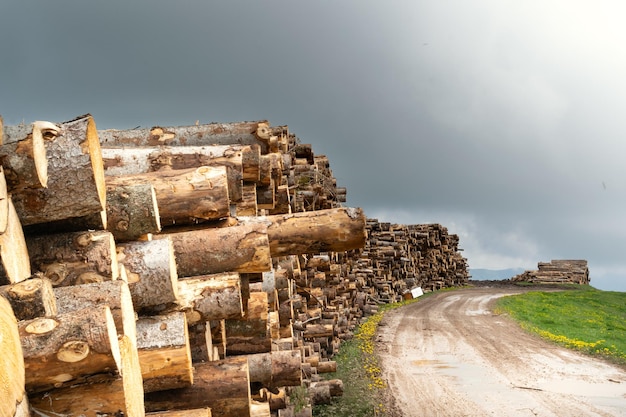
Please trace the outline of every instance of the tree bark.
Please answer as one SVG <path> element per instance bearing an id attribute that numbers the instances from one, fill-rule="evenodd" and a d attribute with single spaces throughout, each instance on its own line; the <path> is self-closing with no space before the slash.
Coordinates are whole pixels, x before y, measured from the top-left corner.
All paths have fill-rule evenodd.
<path id="1" fill-rule="evenodd" d="M 215 220 L 230 215 L 230 204 L 226 171 L 226 167 L 212 167 L 205 166 L 183 170 L 169 170 L 119 177 L 107 177 L 107 186 L 115 187 L 148 183 L 154 185 L 159 211 L 160 219 L 162 226 L 188 224 L 193 224 L 203 220 Z"/>
<path id="2" fill-rule="evenodd" d="M 218 145 L 259 145 L 264 153 L 269 149 L 268 144 L 271 134 L 267 121 L 254 121 L 250 122 L 220 123 L 205 124 L 193 126 L 163 127 L 157 127 L 127 130 L 100 130 L 99 135 L 103 147 L 123 147 L 168 146 L 195 146 Z"/>
<path id="3" fill-rule="evenodd" d="M 0 285 L 4 285 L 16 283 L 25 280 L 31 276 L 30 259 L 21 223 L 10 196 L 8 196 L 7 220 L 5 232 L 0 235 Z"/>
<path id="4" fill-rule="evenodd" d="M 136 241 L 118 244 L 118 258 L 125 268 L 135 310 L 142 312 L 149 312 L 156 307 L 160 309 L 166 305 L 177 302 L 178 296 L 178 276 L 172 240 L 166 238 L 149 241 Z"/>
<path id="5" fill-rule="evenodd" d="M 142 184 L 138 184 L 122 185 L 118 186 L 112 185 L 107 185 L 107 205 L 106 212 L 108 223 L 107 228 L 113 235 L 117 241 L 126 241 L 137 240 L 142 236 L 151 233 L 157 233 L 161 231 L 161 227 L 160 218 L 156 194 L 153 185 L 149 183 Z"/>
<path id="6" fill-rule="evenodd" d="M 156 240 L 168 237 L 172 240 L 175 254 L 177 268 L 179 277 L 189 277 L 215 274 L 225 272 L 263 272 L 271 269 L 271 260 L 265 224 L 258 223 L 256 224 L 242 225 L 220 228 L 199 228 L 184 232 L 168 233 L 163 233 L 154 237 Z"/>
<path id="7" fill-rule="evenodd" d="M 229 272 L 225 273 L 184 278 L 178 281 L 179 306 L 184 310 L 191 325 L 200 321 L 219 320 L 229 318 L 241 318 L 244 314 L 239 273 Z"/>
<path id="8" fill-rule="evenodd" d="M 57 306 L 55 297 L 50 280 L 46 278 L 33 277 L 27 280 L 14 284 L 0 287 L 0 295 L 7 299 L 11 305 L 15 315 L 18 320 L 28 320 L 43 317 L 53 316 L 57 314 Z"/>
<path id="9" fill-rule="evenodd" d="M 51 235 L 29 236 L 26 240 L 32 269 L 40 271 L 52 281 L 53 286 L 63 286 L 114 280 L 119 277 L 118 263 L 114 238 L 110 232 L 101 230 L 64 233 Z"/>
<path id="10" fill-rule="evenodd" d="M 193 384 L 193 369 L 185 313 L 175 312 L 165 315 L 153 316 L 140 318 L 137 322 L 137 344 L 144 388 L 144 392 L 160 391 L 177 388 L 182 388 Z"/>
<path id="11" fill-rule="evenodd" d="M 248 184 L 243 186 L 242 193 L 242 200 L 236 204 L 236 216 L 256 216 L 258 211 L 257 202 L 257 189 L 256 185 L 250 185 Z"/>
<path id="12" fill-rule="evenodd" d="M 212 417 L 211 410 L 210 408 L 198 408 L 200 409 L 180 410 L 173 410 L 156 412 L 146 413 L 146 417 Z"/>
<path id="13" fill-rule="evenodd" d="M 88 376 L 104 372 L 117 372 L 120 368 L 120 353 L 115 325 L 108 305 L 95 308 L 88 308 L 58 315 L 52 318 L 41 318 L 18 322 L 26 372 L 26 389 L 30 392 L 38 392 L 83 380 Z"/>
<path id="14" fill-rule="evenodd" d="M 365 245 L 366 236 L 365 227 L 365 217 L 361 208 L 339 208 L 291 214 L 254 217 L 238 217 L 241 224 L 260 223 L 267 225 L 271 254 L 274 257 L 312 253 L 331 252 L 341 252 L 361 248 Z"/>
<path id="15" fill-rule="evenodd" d="M 271 339 L 268 327 L 268 313 L 267 294 L 263 292 L 250 293 L 247 310 L 243 318 L 239 319 L 231 319 L 225 320 L 226 340 L 226 353 L 228 356 L 233 355 L 241 355 L 268 352 L 271 350 Z"/>
<path id="16" fill-rule="evenodd" d="M 26 225 L 39 224 L 83 216 L 105 210 L 106 195 L 103 166 L 95 123 L 91 115 L 86 115 L 60 125 L 60 135 L 46 144 L 48 167 L 48 177 L 47 188 L 31 189 L 23 189 L 14 194 L 14 202 L 22 223 Z"/>
<path id="17" fill-rule="evenodd" d="M 228 358 L 218 361 L 195 364 L 194 384 L 190 387 L 146 394 L 145 401 L 146 412 L 207 407 L 211 408 L 213 417 L 235 417 L 248 416 L 250 412 L 250 386 L 247 357 L 243 356 Z"/>
<path id="18" fill-rule="evenodd" d="M 127 335 L 131 340 L 136 340 L 136 325 L 135 312 L 128 284 L 122 280 L 116 280 L 54 288 L 54 293 L 59 314 L 64 314 L 79 310 L 86 308 L 95 308 L 101 305 L 107 305 L 110 309 L 119 336 Z"/>
<path id="19" fill-rule="evenodd" d="M 45 393 L 31 394 L 30 399 L 31 405 L 44 415 L 55 416 L 63 415 L 68 416 L 102 417 L 102 415 L 132 417 L 144 417 L 145 413 L 144 404 L 144 395 L 140 367 L 137 355 L 137 349 L 133 341 L 124 335 L 119 341 L 121 357 L 121 370 L 118 376 L 96 375 L 83 384 L 73 385 L 52 390 Z"/>
<path id="20" fill-rule="evenodd" d="M 59 126 L 49 122 L 37 121 L 28 126 L 21 125 L 9 128 L 11 135 L 7 136 L 7 141 L 0 144 L 0 163 L 5 170 L 9 187 L 14 192 L 26 188 L 38 188 L 47 187 L 48 173 L 48 165 L 45 142 L 56 138 L 60 132 Z"/>
<path id="21" fill-rule="evenodd" d="M 302 383 L 302 370 L 301 366 L 302 360 L 301 352 L 298 350 L 289 350 L 285 351 L 275 351 L 248 355 L 251 382 L 258 382 L 270 389 L 287 386 L 300 386 Z"/>
<path id="22" fill-rule="evenodd" d="M 8 301 L 0 296 L 0 356 L 3 360 L 0 360 L 0 394 L 0 416 L 15 417 L 19 410 L 23 409 L 24 405 L 28 406 L 28 401 L 25 391 L 25 371 L 24 362 L 18 329 L 15 317 Z"/>

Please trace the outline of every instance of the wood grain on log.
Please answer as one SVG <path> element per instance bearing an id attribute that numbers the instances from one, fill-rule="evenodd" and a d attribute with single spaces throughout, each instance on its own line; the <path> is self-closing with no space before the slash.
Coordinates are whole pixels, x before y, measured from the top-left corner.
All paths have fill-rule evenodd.
<path id="1" fill-rule="evenodd" d="M 97 213 L 105 209 L 106 195 L 103 166 L 95 123 L 89 114 L 72 121 L 60 124 L 60 135 L 46 143 L 48 166 L 48 177 L 47 188 L 31 189 L 24 189 L 14 195 L 14 202 L 22 224 L 28 225 L 45 223 Z"/>
<path id="2" fill-rule="evenodd" d="M 28 406 L 28 402 L 25 391 L 25 371 L 19 334 L 16 319 L 9 303 L 6 299 L 0 297 L 0 356 L 3 358 L 0 361 L 0 400 L 0 416 L 12 417 L 16 415 L 18 409 L 22 408 L 25 402 Z"/>
<path id="3" fill-rule="evenodd" d="M 113 236 L 110 232 L 100 230 L 65 233 L 51 235 L 29 236 L 26 240 L 32 269 L 40 271 L 52 281 L 53 286 L 60 286 L 73 285 L 117 279 L 119 274 L 115 243 Z"/>
<path id="4" fill-rule="evenodd" d="M 0 285 L 13 284 L 25 280 L 31 276 L 31 272 L 30 259 L 21 223 L 12 201 L 12 197 L 9 196 L 7 200 L 8 205 L 7 210 L 7 221 L 4 233 L 0 234 Z"/>
<path id="5" fill-rule="evenodd" d="M 145 407 L 148 412 L 167 410 L 211 407 L 213 417 L 235 417 L 248 416 L 250 412 L 250 386 L 247 357 L 243 356 L 236 356 L 217 361 L 195 364 L 194 384 L 190 387 L 172 390 L 149 393 L 145 395 Z"/>
<path id="6" fill-rule="evenodd" d="M 84 383 L 55 389 L 44 393 L 31 394 L 29 398 L 32 406 L 39 414 L 55 416 L 60 415 L 71 416 L 102 417 L 103 415 L 133 417 L 144 417 L 145 413 L 144 402 L 144 395 L 140 369 L 135 342 L 124 335 L 119 341 L 121 360 L 121 369 L 119 374 L 114 376 L 101 374 L 92 377 Z"/>
<path id="7" fill-rule="evenodd" d="M 55 287 L 54 292 L 58 313 L 63 314 L 78 310 L 85 308 L 92 308 L 102 305 L 107 305 L 110 309 L 117 330 L 118 336 L 126 335 L 132 340 L 136 339 L 135 311 L 133 305 L 128 283 L 122 280 L 117 280 L 113 281 L 108 281 L 61 287 Z"/>
<path id="8" fill-rule="evenodd" d="M 135 241 L 118 244 L 118 260 L 124 265 L 135 309 L 139 311 L 148 310 L 154 307 L 161 306 L 176 302 L 178 298 L 178 277 L 173 245 L 171 240 L 166 236 L 161 239 L 149 241 Z"/>
<path id="9" fill-rule="evenodd" d="M 100 141 L 104 147 L 159 146 L 163 145 L 174 146 L 236 145 L 259 145 L 263 151 L 268 149 L 267 142 L 270 136 L 268 121 L 254 121 L 250 122 L 220 123 L 205 124 L 193 126 L 163 127 L 157 127 L 127 130 L 99 130 Z"/>
<path id="10" fill-rule="evenodd" d="M 154 187 L 149 183 L 143 184 L 117 185 L 107 185 L 107 206 L 106 210 L 107 220 L 107 228 L 113 235 L 116 241 L 124 241 L 137 240 L 142 236 L 151 233 L 157 233 L 161 231 L 161 225 L 157 199 Z"/>
<path id="11" fill-rule="evenodd" d="M 175 254 L 177 269 L 179 277 L 189 277 L 214 274 L 225 272 L 263 272 L 271 269 L 271 260 L 266 225 L 258 223 L 259 224 L 242 225 L 220 228 L 199 228 L 183 232 L 171 233 L 163 233 L 153 238 L 158 239 L 168 237 L 172 240 Z"/>
<path id="12" fill-rule="evenodd" d="M 200 321 L 218 320 L 230 318 L 241 318 L 244 312 L 243 308 L 240 279 L 239 273 L 233 272 L 224 273 L 184 278 L 178 281 L 179 306 L 184 310 L 191 325 Z"/>
<path id="13" fill-rule="evenodd" d="M 250 298 L 248 301 L 248 307 L 242 319 L 229 319 L 225 320 L 226 337 L 226 355 L 237 355 L 268 352 L 271 350 L 271 339 L 268 326 L 268 311 L 267 294 L 263 292 L 250 293 Z"/>
<path id="14" fill-rule="evenodd" d="M 184 313 L 175 312 L 165 315 L 142 317 L 137 322 L 137 344 L 145 393 L 185 387 L 193 384 L 193 369 L 186 321 Z"/>
<path id="15" fill-rule="evenodd" d="M 120 368 L 120 354 L 115 324 L 108 305 L 94 308 L 87 308 L 47 318 L 41 318 L 18 322 L 26 372 L 26 389 L 30 392 L 43 391 L 85 378 L 91 375 L 104 372 L 117 372 Z"/>
<path id="16" fill-rule="evenodd" d="M 53 316 L 57 314 L 57 306 L 55 296 L 49 279 L 36 276 L 15 284 L 0 287 L 0 295 L 7 299 L 11 305 L 15 315 L 18 320 L 28 320 L 40 317 Z"/>
<path id="17" fill-rule="evenodd" d="M 48 174 L 48 163 L 46 155 L 46 146 L 44 140 L 52 140 L 59 134 L 60 130 L 58 126 L 48 122 L 35 122 L 29 126 L 19 125 L 18 129 L 14 129 L 14 138 L 8 138 L 6 143 L 0 145 L 0 163 L 4 168 L 8 186 L 11 191 L 16 192 L 25 188 L 41 188 L 47 186 Z"/>
<path id="18" fill-rule="evenodd" d="M 169 170 L 118 177 L 107 177 L 107 186 L 114 187 L 150 183 L 154 186 L 162 226 L 186 224 L 194 224 L 202 220 L 215 220 L 229 215 L 230 211 L 227 176 L 225 167 L 215 167 L 203 166 L 203 167 L 180 170 Z"/>
<path id="19" fill-rule="evenodd" d="M 272 256 L 280 256 L 327 252 L 340 252 L 364 247 L 366 238 L 365 225 L 365 217 L 361 208 L 338 208 L 282 215 L 276 215 L 256 217 L 242 217 L 237 219 L 243 224 L 254 223 L 262 223 L 267 225 L 271 252 Z"/>

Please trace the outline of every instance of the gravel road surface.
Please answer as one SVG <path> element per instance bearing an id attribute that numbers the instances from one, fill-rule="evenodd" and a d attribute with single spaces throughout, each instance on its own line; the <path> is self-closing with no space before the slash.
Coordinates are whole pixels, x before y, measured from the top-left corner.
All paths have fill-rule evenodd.
<path id="1" fill-rule="evenodd" d="M 493 314 L 492 307 L 496 298 L 525 291 L 518 288 L 482 288 L 478 287 L 434 294 L 416 303 L 387 313 L 381 323 L 377 338 L 384 378 L 389 386 L 389 397 L 386 406 L 388 416 L 417 417 L 497 416 L 502 417 L 525 417 L 626 416 L 626 370 L 554 345 L 522 330 L 508 316 Z"/>

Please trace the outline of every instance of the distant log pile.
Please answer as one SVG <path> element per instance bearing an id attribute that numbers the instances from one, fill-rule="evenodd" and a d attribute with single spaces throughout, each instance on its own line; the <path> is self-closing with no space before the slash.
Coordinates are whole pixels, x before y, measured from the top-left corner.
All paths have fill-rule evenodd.
<path id="1" fill-rule="evenodd" d="M 511 281 L 518 282 L 527 282 L 544 284 L 563 283 L 571 283 L 587 285 L 590 283 L 589 271 L 586 260 L 553 260 L 547 263 L 539 262 L 537 270 L 526 271 L 512 278 Z"/>
<path id="2" fill-rule="evenodd" d="M 346 190 L 337 186 L 327 158 L 303 144 L 284 126 L 271 127 L 266 121 L 124 130 L 96 130 L 94 119 L 89 114 L 68 122 L 0 127 L 0 139 L 4 138 L 0 177 L 0 355 L 8 360 L 0 368 L 0 392 L 8 401 L 0 402 L 0 416 L 43 415 L 124 415 L 128 417 L 174 413 L 203 416 L 294 416 L 288 397 L 290 387 L 307 386 L 313 403 L 327 402 L 344 391 L 340 380 L 323 381 L 319 374 L 337 371 L 332 356 L 362 318 L 376 310 L 377 303 L 397 301 L 412 287 L 421 286 L 428 290 L 463 284 L 468 279 L 465 261 L 458 253 L 458 238 L 439 225 L 392 225 L 366 219 L 361 209 L 340 207 L 346 200 Z"/>

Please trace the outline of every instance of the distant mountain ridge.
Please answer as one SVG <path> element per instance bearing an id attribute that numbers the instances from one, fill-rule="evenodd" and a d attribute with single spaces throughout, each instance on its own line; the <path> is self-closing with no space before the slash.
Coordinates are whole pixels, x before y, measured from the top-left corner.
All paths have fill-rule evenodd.
<path id="1" fill-rule="evenodd" d="M 471 277 L 471 280 L 502 280 L 511 278 L 515 276 L 524 272 L 526 270 L 523 268 L 514 268 L 491 270 L 493 269 L 478 269 L 470 268 L 469 273 Z"/>

